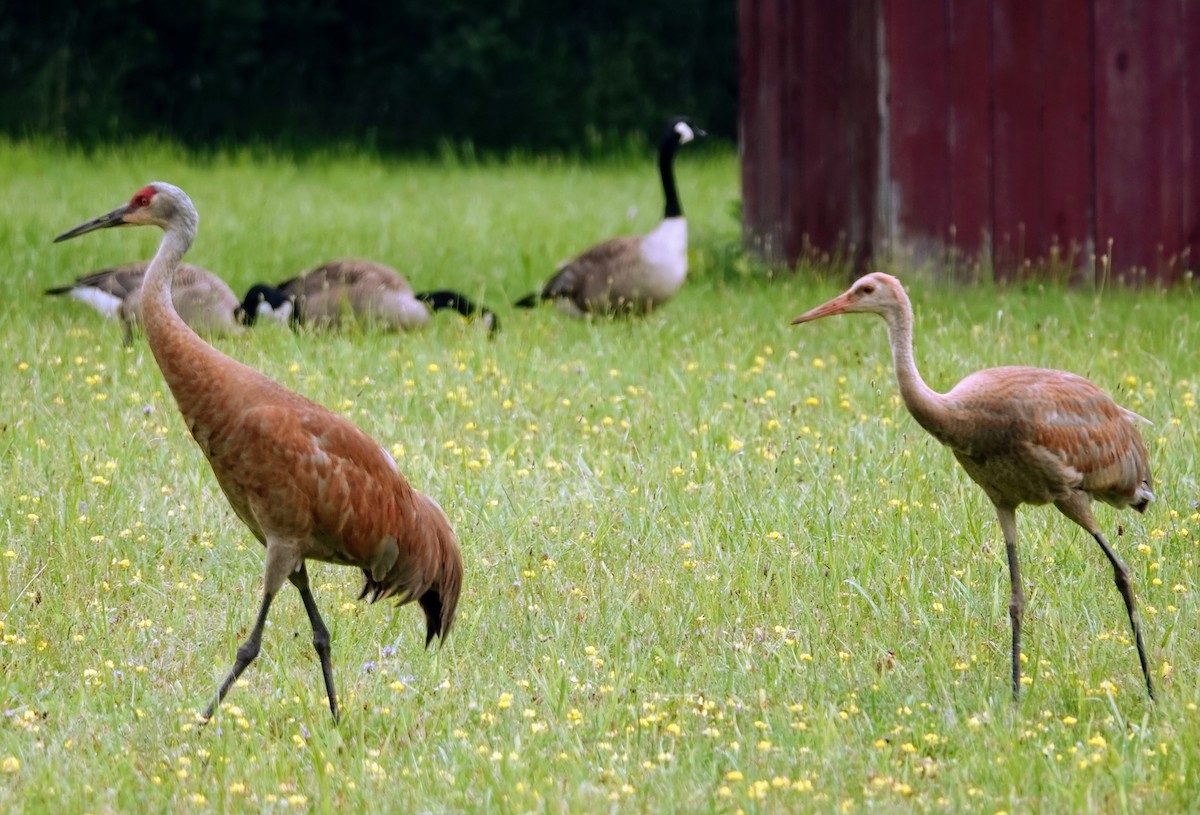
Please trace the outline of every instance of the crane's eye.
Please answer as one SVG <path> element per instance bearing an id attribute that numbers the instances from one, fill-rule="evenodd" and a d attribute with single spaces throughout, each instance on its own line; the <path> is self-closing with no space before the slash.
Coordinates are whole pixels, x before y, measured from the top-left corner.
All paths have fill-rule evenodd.
<path id="1" fill-rule="evenodd" d="M 149 206 L 150 200 L 148 196 L 143 196 L 138 197 L 136 202 L 139 207 L 144 207 Z"/>
<path id="2" fill-rule="evenodd" d="M 872 294 L 875 290 L 874 285 L 866 285 L 860 288 L 860 293 L 867 295 Z"/>

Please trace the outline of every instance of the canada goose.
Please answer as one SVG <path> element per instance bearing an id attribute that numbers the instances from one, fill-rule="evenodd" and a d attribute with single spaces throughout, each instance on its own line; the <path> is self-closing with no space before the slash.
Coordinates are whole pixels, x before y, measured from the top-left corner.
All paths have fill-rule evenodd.
<path id="1" fill-rule="evenodd" d="M 118 319 L 122 324 L 124 344 L 130 345 L 133 329 L 141 324 L 142 300 L 142 283 L 150 261 L 144 261 L 105 269 L 81 276 L 71 284 L 47 289 L 45 293 L 51 295 L 65 295 L 91 306 L 109 318 Z M 199 333 L 212 334 L 227 334 L 239 331 L 243 322 L 237 297 L 229 286 L 215 274 L 195 265 L 181 264 L 172 284 L 172 297 L 175 308 L 187 324 Z"/>
<path id="2" fill-rule="evenodd" d="M 531 308 L 542 300 L 553 300 L 574 317 L 589 313 L 622 314 L 642 314 L 650 311 L 674 295 L 682 285 L 687 273 L 687 228 L 675 183 L 673 167 L 674 156 L 679 146 L 705 134 L 684 118 L 674 118 L 668 124 L 659 143 L 659 168 L 665 200 L 664 218 L 657 228 L 648 234 L 614 238 L 594 246 L 572 260 L 560 264 L 557 272 L 545 285 L 540 294 L 531 294 L 516 302 L 516 307 Z"/>
<path id="3" fill-rule="evenodd" d="M 275 285 L 257 284 L 251 287 L 241 305 L 247 324 L 252 325 L 259 316 L 269 316 L 282 322 L 323 327 L 337 327 L 346 315 L 362 322 L 379 324 L 388 328 L 405 330 L 420 327 L 428 321 L 430 312 L 450 308 L 467 317 L 479 314 L 492 334 L 498 330 L 498 320 L 493 312 L 457 292 L 446 290 L 415 293 L 406 279 L 397 271 L 382 264 L 367 260 L 346 259 L 329 262 Z"/>

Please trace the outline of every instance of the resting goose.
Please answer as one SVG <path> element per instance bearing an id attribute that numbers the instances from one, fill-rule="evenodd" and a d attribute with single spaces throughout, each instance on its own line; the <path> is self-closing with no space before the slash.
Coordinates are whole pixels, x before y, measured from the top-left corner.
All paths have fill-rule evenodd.
<path id="1" fill-rule="evenodd" d="M 70 284 L 46 289 L 45 294 L 64 295 L 89 305 L 111 319 L 117 319 L 122 323 L 124 345 L 132 342 L 133 328 L 141 326 L 142 296 L 142 283 L 150 261 L 144 261 L 100 270 L 80 277 Z M 193 330 L 203 334 L 226 334 L 240 331 L 242 320 L 237 297 L 229 286 L 218 276 L 198 266 L 184 263 L 180 265 L 172 285 L 172 300 L 178 313 Z"/>
<path id="2" fill-rule="evenodd" d="M 679 146 L 705 134 L 684 118 L 674 118 L 668 124 L 659 143 L 659 167 L 665 202 L 664 218 L 657 228 L 644 235 L 617 237 L 594 246 L 575 258 L 560 265 L 557 272 L 545 285 L 540 293 L 528 295 L 514 304 L 519 307 L 534 307 L 539 301 L 553 300 L 574 317 L 589 313 L 612 314 L 641 314 L 651 311 L 674 295 L 682 285 L 687 273 L 687 226 L 675 184 L 673 164 Z"/>
<path id="3" fill-rule="evenodd" d="M 241 306 L 247 324 L 252 325 L 259 316 L 266 316 L 295 325 L 319 327 L 337 327 L 347 317 L 365 323 L 403 330 L 418 328 L 428 322 L 431 310 L 452 309 L 466 317 L 480 315 L 492 333 L 498 330 L 498 322 L 493 312 L 457 292 L 444 290 L 415 293 L 409 283 L 398 271 L 382 264 L 367 260 L 345 259 L 328 262 L 276 285 L 256 284 L 249 290 Z"/>

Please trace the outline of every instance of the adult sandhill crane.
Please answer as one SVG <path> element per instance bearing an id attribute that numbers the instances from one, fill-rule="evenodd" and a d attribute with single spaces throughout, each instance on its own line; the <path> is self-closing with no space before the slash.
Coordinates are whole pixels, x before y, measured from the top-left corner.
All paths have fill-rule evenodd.
<path id="1" fill-rule="evenodd" d="M 491 310 L 477 304 L 461 293 L 449 290 L 440 290 L 416 293 L 401 273 L 391 267 L 369 260 L 345 259 L 328 262 L 273 286 L 259 283 L 250 288 L 241 305 L 248 324 L 253 324 L 258 316 L 268 316 L 297 325 L 336 327 L 346 317 L 385 328 L 406 330 L 420 327 L 428 322 L 432 310 L 453 309 L 465 317 L 480 315 L 492 334 L 498 330 L 498 320 Z"/>
<path id="2" fill-rule="evenodd" d="M 1093 497 L 1116 508 L 1130 507 L 1143 513 L 1153 496 L 1147 449 L 1136 424 L 1142 418 L 1120 406 L 1088 380 L 1068 372 L 1027 367 L 994 367 L 969 375 L 945 395 L 934 391 L 924 383 L 913 360 L 911 303 L 899 279 L 876 272 L 860 278 L 843 294 L 793 319 L 793 325 L 837 314 L 863 312 L 879 314 L 886 320 L 898 385 L 907 408 L 920 425 L 950 450 L 971 478 L 982 487 L 996 510 L 1005 539 L 1011 586 L 1009 610 L 1012 627 L 1012 682 L 1014 698 L 1019 695 L 1021 633 L 1024 598 L 1017 553 L 1016 510 L 1021 504 L 1051 504 L 1094 537 L 1113 567 L 1115 583 L 1125 603 L 1148 693 L 1154 695 L 1128 568 L 1103 537 L 1090 508 Z"/>
<path id="3" fill-rule="evenodd" d="M 237 650 L 235 663 L 203 716 L 207 721 L 240 675 L 257 656 L 270 605 L 286 578 L 298 589 L 313 630 L 313 644 L 320 661 L 331 711 L 336 722 L 338 710 L 332 671 L 330 637 L 309 587 L 306 559 L 360 567 L 366 577 L 360 597 L 396 597 L 401 604 L 416 600 L 426 616 L 426 647 L 436 635 L 444 639 L 453 623 L 462 579 L 462 557 L 446 516 L 435 501 L 410 487 L 387 452 L 353 424 L 207 345 L 182 321 L 169 296 L 171 280 L 197 232 L 198 215 L 188 196 L 176 186 L 156 181 L 139 190 L 127 204 L 58 236 L 57 242 L 103 228 L 127 225 L 157 225 L 166 232 L 143 281 L 143 320 L 148 343 L 190 431 L 206 457 L 233 510 L 266 549 L 263 598 L 252 632 Z"/>
<path id="4" fill-rule="evenodd" d="M 220 278 L 206 269 L 186 263 L 180 265 L 171 287 L 172 299 L 176 310 L 184 321 L 195 331 L 212 335 L 237 333 L 244 323 L 239 302 L 231 288 Z M 45 289 L 47 295 L 65 295 L 91 306 L 106 316 L 121 321 L 124 345 L 131 344 L 134 329 L 141 325 L 142 282 L 150 261 L 143 261 L 95 271 L 79 277 L 71 284 Z"/>
<path id="5" fill-rule="evenodd" d="M 645 235 L 617 237 L 594 246 L 572 260 L 560 264 L 556 273 L 545 285 L 539 294 L 530 294 L 514 303 L 517 307 L 532 308 L 545 299 L 554 301 L 566 312 L 577 317 L 588 313 L 617 314 L 639 314 L 649 312 L 673 296 L 683 284 L 687 273 L 687 226 L 676 188 L 673 166 L 675 153 L 680 146 L 706 133 L 691 124 L 686 118 L 678 117 L 668 122 L 659 144 L 659 171 L 665 199 L 664 218 L 656 229 Z"/>

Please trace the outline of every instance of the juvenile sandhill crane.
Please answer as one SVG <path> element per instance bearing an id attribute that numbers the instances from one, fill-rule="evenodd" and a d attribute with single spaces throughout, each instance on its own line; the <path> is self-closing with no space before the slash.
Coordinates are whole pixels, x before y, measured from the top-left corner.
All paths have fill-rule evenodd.
<path id="1" fill-rule="evenodd" d="M 263 598 L 252 632 L 237 650 L 235 663 L 203 716 L 207 721 L 240 675 L 257 656 L 270 604 L 286 578 L 298 589 L 309 619 L 333 718 L 339 718 L 333 678 L 329 635 L 310 589 L 305 560 L 312 559 L 362 568 L 365 578 L 361 597 L 396 597 L 401 604 L 416 600 L 426 614 L 426 647 L 436 635 L 444 639 L 453 623 L 462 579 L 462 557 L 446 516 L 435 501 L 410 487 L 387 452 L 353 424 L 214 349 L 188 328 L 175 310 L 169 293 L 171 280 L 197 232 L 198 216 L 188 196 L 176 186 L 156 181 L 139 190 L 127 204 L 58 236 L 57 242 L 102 228 L 126 225 L 157 225 L 166 232 L 143 281 L 143 320 L 148 343 L 192 435 L 206 457 L 234 512 L 266 548 Z"/>
<path id="2" fill-rule="evenodd" d="M 294 324 L 321 327 L 337 327 L 345 317 L 390 329 L 407 330 L 417 328 L 428 322 L 432 310 L 453 309 L 465 317 L 480 315 L 492 334 L 499 329 L 495 313 L 455 291 L 443 290 L 416 293 L 401 273 L 390 267 L 368 260 L 344 259 L 328 262 L 274 286 L 259 283 L 251 287 L 241 305 L 248 324 L 253 324 L 258 316 L 268 316 Z"/>
<path id="3" fill-rule="evenodd" d="M 220 277 L 201 267 L 185 263 L 180 265 L 171 287 L 173 304 L 181 317 L 192 329 L 203 334 L 216 335 L 239 332 L 244 323 L 239 302 L 233 291 Z M 143 261 L 100 270 L 79 277 L 71 284 L 45 289 L 47 295 L 65 295 L 91 306 L 109 318 L 115 318 L 121 323 L 124 345 L 131 344 L 134 329 L 141 325 L 142 282 L 150 261 Z"/>
<path id="4" fill-rule="evenodd" d="M 514 303 L 517 307 L 530 308 L 545 300 L 555 301 L 563 311 L 577 317 L 589 313 L 612 314 L 641 314 L 651 311 L 674 295 L 683 284 L 687 273 L 687 226 L 676 188 L 673 165 L 675 153 L 681 145 L 705 134 L 684 118 L 675 118 L 668 123 L 659 143 L 659 169 L 665 200 L 664 218 L 656 229 L 645 235 L 617 237 L 594 246 L 572 260 L 560 264 L 556 273 L 545 285 L 539 294 L 530 294 Z"/>
<path id="5" fill-rule="evenodd" d="M 1093 498 L 1118 508 L 1129 507 L 1143 513 L 1153 496 L 1147 449 L 1135 422 L 1145 420 L 1120 406 L 1088 380 L 1068 372 L 1027 367 L 994 367 L 969 375 L 945 395 L 934 391 L 923 382 L 913 359 L 911 303 L 899 279 L 878 272 L 861 277 L 843 294 L 793 319 L 793 325 L 837 314 L 863 312 L 879 314 L 886 321 L 900 393 L 910 413 L 925 430 L 946 446 L 993 503 L 1004 535 L 1011 583 L 1009 611 L 1012 627 L 1012 682 L 1014 698 L 1019 695 L 1021 634 L 1024 597 L 1017 552 L 1016 511 L 1021 504 L 1051 504 L 1094 537 L 1113 567 L 1115 583 L 1125 603 L 1148 693 L 1154 695 L 1128 568 L 1106 541 L 1094 519 L 1091 504 Z"/>

